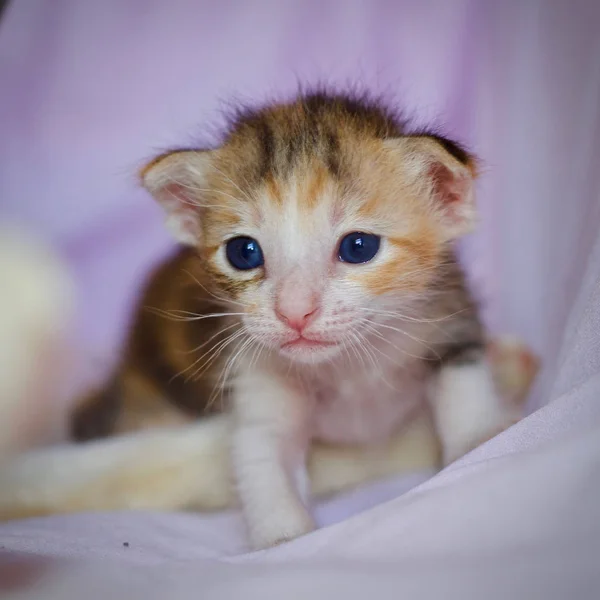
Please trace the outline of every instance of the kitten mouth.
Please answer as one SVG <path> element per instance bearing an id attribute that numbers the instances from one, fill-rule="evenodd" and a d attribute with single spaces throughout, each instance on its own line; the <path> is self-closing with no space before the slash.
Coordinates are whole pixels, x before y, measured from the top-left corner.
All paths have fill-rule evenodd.
<path id="1" fill-rule="evenodd" d="M 292 349 L 317 349 L 328 348 L 338 345 L 334 342 L 331 342 L 307 338 L 303 336 L 300 336 L 292 340 L 281 345 L 281 350 Z"/>

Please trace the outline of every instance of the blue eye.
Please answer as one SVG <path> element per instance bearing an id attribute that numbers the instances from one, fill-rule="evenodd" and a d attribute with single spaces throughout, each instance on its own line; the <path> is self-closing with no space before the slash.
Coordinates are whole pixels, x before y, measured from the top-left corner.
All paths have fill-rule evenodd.
<path id="1" fill-rule="evenodd" d="M 264 258 L 259 243 L 255 240 L 249 237 L 237 237 L 228 241 L 226 245 L 226 255 L 228 260 L 233 267 L 240 270 L 248 270 L 258 268 L 264 264 Z"/>
<path id="2" fill-rule="evenodd" d="M 353 232 L 343 237 L 339 245 L 338 256 L 341 261 L 355 264 L 368 262 L 375 257 L 379 250 L 380 244 L 380 237 L 376 235 L 372 234 L 357 232 Z"/>

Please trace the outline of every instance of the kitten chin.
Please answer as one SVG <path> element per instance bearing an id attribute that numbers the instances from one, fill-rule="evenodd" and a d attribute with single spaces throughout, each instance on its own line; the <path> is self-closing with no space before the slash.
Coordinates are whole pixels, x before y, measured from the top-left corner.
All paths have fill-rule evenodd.
<path id="1" fill-rule="evenodd" d="M 340 355 L 342 351 L 342 347 L 340 343 L 318 341 L 304 338 L 300 338 L 283 344 L 277 351 L 280 356 L 291 361 L 306 364 L 317 364 L 331 360 L 335 357 Z"/>

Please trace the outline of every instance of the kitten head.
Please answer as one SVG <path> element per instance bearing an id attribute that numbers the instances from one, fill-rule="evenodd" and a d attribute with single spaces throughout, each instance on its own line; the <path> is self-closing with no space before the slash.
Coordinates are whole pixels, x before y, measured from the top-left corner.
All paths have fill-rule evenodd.
<path id="1" fill-rule="evenodd" d="M 315 94 L 239 116 L 219 149 L 174 151 L 157 157 L 142 172 L 143 183 L 167 212 L 167 225 L 179 242 L 196 247 L 217 287 L 232 303 L 232 310 L 244 312 L 242 319 L 249 336 L 288 357 L 304 363 L 329 359 L 370 330 L 369 319 L 420 302 L 447 256 L 448 244 L 472 228 L 475 216 L 473 193 L 474 160 L 456 144 L 432 134 L 405 134 L 399 121 L 376 105 L 342 96 Z"/>

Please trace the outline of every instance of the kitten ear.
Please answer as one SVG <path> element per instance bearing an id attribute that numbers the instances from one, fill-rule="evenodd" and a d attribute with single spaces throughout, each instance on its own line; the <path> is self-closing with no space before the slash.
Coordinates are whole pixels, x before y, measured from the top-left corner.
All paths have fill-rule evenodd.
<path id="1" fill-rule="evenodd" d="M 419 194 L 424 194 L 429 198 L 432 208 L 440 215 L 447 236 L 451 239 L 455 239 L 471 231 L 476 223 L 476 213 L 474 187 L 474 181 L 476 177 L 476 159 L 455 143 L 435 135 L 414 135 L 387 141 L 386 144 L 402 151 L 403 173 L 408 177 L 411 184 L 415 185 Z"/>
<path id="2" fill-rule="evenodd" d="M 154 197 L 166 212 L 166 227 L 178 242 L 185 245 L 196 246 L 200 243 L 202 210 L 201 203 L 201 191 L 207 187 L 206 181 L 214 151 L 196 150 L 185 150 L 167 153 L 159 156 L 144 167 L 140 173 L 142 184 Z"/>

